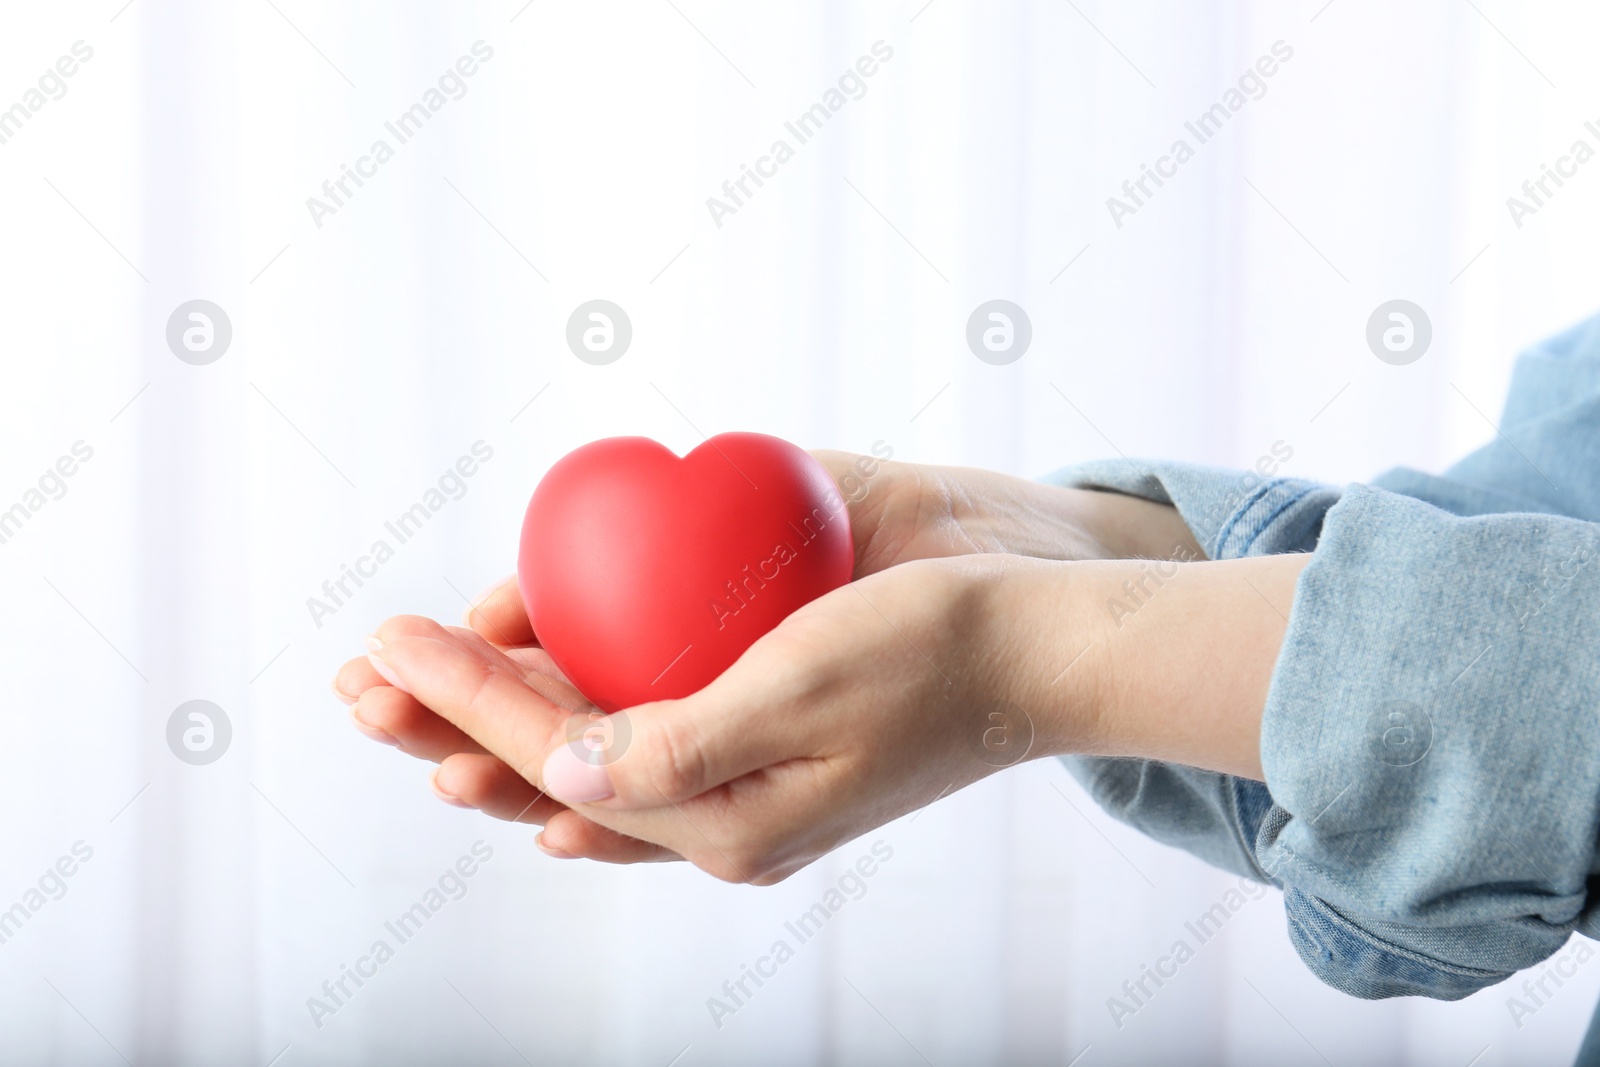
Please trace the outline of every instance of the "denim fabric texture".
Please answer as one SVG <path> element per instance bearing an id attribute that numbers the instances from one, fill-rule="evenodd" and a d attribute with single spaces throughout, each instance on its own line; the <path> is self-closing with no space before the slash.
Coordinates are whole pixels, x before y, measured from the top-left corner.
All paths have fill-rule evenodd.
<path id="1" fill-rule="evenodd" d="M 1266 784 L 1154 761 L 1066 757 L 1066 766 L 1113 817 L 1225 869 L 1281 887 L 1291 939 L 1304 962 L 1322 981 L 1353 996 L 1458 999 L 1551 956 L 1577 931 L 1600 937 L 1600 860 L 1600 494 L 1600 320 L 1599 316 L 1520 356 L 1497 438 L 1438 476 L 1400 468 L 1367 483 L 1336 488 L 1285 476 L 1293 449 L 1278 441 L 1249 472 L 1125 458 L 1065 468 L 1044 481 L 1131 494 L 1176 506 L 1212 560 L 1307 550 L 1314 556 L 1301 574 L 1264 714 L 1260 747 Z"/>

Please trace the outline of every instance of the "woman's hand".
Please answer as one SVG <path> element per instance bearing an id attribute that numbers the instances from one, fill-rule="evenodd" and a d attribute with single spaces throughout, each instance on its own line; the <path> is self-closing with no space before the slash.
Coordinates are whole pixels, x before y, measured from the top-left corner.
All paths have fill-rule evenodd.
<path id="1" fill-rule="evenodd" d="M 553 854 L 625 861 L 683 856 L 721 879 L 767 884 L 788 876 L 842 842 L 972 782 L 1000 766 L 982 744 L 1005 667 L 985 642 L 997 630 L 988 610 L 994 563 L 943 560 L 908 563 L 836 590 L 794 613 L 709 686 L 687 699 L 650 703 L 590 721 L 541 694 L 511 665 L 486 654 L 477 637 L 405 617 L 380 627 L 377 660 L 394 681 L 517 774 L 575 810 L 548 809 L 540 846 Z M 440 775 L 469 759 L 462 776 L 487 773 L 479 755 L 448 756 Z M 509 781 L 482 785 L 484 793 L 512 792 Z"/>

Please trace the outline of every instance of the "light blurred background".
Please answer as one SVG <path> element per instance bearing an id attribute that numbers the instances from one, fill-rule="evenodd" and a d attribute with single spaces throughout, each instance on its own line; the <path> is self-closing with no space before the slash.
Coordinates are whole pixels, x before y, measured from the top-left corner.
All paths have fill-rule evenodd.
<path id="1" fill-rule="evenodd" d="M 360 738 L 326 686 L 381 618 L 404 610 L 456 619 L 467 597 L 511 571 L 522 508 L 544 468 L 572 447 L 607 434 L 647 434 L 683 452 L 709 433 L 752 428 L 800 442 L 1030 474 L 1118 452 L 1248 466 L 1280 440 L 1294 448 L 1283 473 L 1344 482 L 1402 463 L 1435 470 L 1491 436 L 1515 351 L 1600 306 L 1600 160 L 1586 166 L 1518 228 L 1505 202 L 1581 137 L 1600 147 L 1594 5 L 1477 0 L 1185 3 L 1176 0 L 739 4 L 707 1 L 314 4 L 303 0 L 98 0 L 0 10 L 0 109 L 22 105 L 0 147 L 0 505 L 29 515 L 0 547 L 5 743 L 0 746 L 0 909 L 24 905 L 0 948 L 0 1062 L 24 1064 L 1082 1064 L 1549 1064 L 1570 1058 L 1600 986 L 1592 963 L 1520 1026 L 1505 1005 L 1521 979 L 1457 1003 L 1352 1001 L 1316 983 L 1290 950 L 1276 893 L 1252 903 L 1120 1029 L 1106 1006 L 1235 881 L 1108 821 L 1051 762 L 1007 771 L 851 844 L 775 889 L 728 887 L 681 865 L 610 869 L 542 858 L 531 833 L 438 803 L 419 764 Z M 879 839 L 894 851 L 868 888 L 719 1028 L 706 1005 Z M 1105 204 L 1280 41 L 1294 51 L 1253 99 L 1120 228 Z M 479 440 L 494 454 L 430 522 L 329 618 L 306 607 Z M 331 1017 L 307 1007 L 480 840 L 493 859 Z M 1364 341 L 1371 311 L 1402 297 L 1431 317 L 1433 346 L 1409 367 L 1380 363 Z M 1032 321 L 1032 346 L 1006 366 L 979 361 L 964 339 L 969 314 L 991 298 L 1015 301 Z M 633 341 L 613 364 L 580 361 L 564 342 L 568 315 L 593 298 L 625 308 Z M 212 300 L 231 320 L 232 344 L 206 366 L 178 360 L 165 339 L 174 308 Z M 168 719 L 191 699 L 223 708 L 233 736 L 214 762 L 190 766 L 168 748 Z M 893 54 L 804 146 L 784 130 L 880 40 Z M 479 42 L 493 53 L 405 145 L 385 130 Z M 719 227 L 705 203 L 783 137 L 795 156 Z M 333 214 L 314 220 L 305 202 L 384 138 L 395 151 Z M 44 475 L 81 440 L 93 455 L 58 484 Z M 46 77 L 80 40 L 92 53 L 67 78 Z"/>

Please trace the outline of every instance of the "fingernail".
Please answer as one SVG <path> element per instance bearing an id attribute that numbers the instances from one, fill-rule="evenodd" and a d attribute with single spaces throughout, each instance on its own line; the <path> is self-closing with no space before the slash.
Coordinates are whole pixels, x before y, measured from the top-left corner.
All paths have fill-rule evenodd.
<path id="1" fill-rule="evenodd" d="M 454 806 L 470 810 L 473 806 L 463 801 L 458 797 L 442 788 L 438 781 L 438 775 L 441 768 L 437 768 L 429 775 L 429 782 L 436 795 L 442 800 Z"/>
<path id="2" fill-rule="evenodd" d="M 330 687 L 336 698 L 346 705 L 352 705 L 356 702 L 357 698 L 346 693 L 338 688 L 337 677 L 330 683 Z"/>
<path id="3" fill-rule="evenodd" d="M 390 666 L 378 655 L 385 644 L 378 637 L 369 635 L 365 640 L 369 653 L 367 658 L 374 669 L 388 684 L 405 692 L 410 692 Z"/>
<path id="4" fill-rule="evenodd" d="M 473 615 L 480 612 L 481 606 L 492 592 L 498 589 L 500 583 L 496 583 L 484 589 L 470 600 L 463 614 L 463 624 L 471 629 Z"/>
<path id="5" fill-rule="evenodd" d="M 351 719 L 358 731 L 368 738 L 375 741 L 396 747 L 400 747 L 400 742 L 392 735 L 380 728 L 370 725 L 361 718 L 359 710 L 359 704 L 351 706 Z"/>
<path id="6" fill-rule="evenodd" d="M 557 799 L 566 802 L 585 803 L 603 800 L 613 796 L 615 792 L 605 765 L 592 764 L 580 758 L 570 744 L 563 744 L 548 756 L 541 771 L 546 792 Z"/>
<path id="7" fill-rule="evenodd" d="M 547 844 L 544 839 L 546 835 L 542 832 L 535 837 L 535 844 L 543 853 L 553 858 L 562 859 L 571 859 L 576 858 L 573 854 L 556 847 Z"/>

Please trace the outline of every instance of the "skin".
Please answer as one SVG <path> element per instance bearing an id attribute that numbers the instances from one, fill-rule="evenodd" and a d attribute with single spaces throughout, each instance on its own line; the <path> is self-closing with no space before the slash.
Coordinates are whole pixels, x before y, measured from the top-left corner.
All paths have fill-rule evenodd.
<path id="1" fill-rule="evenodd" d="M 686 699 L 639 705 L 610 720 L 586 715 L 584 701 L 536 644 L 513 579 L 495 588 L 469 611 L 465 629 L 406 615 L 387 620 L 369 642 L 373 654 L 346 663 L 333 682 L 363 733 L 440 764 L 431 781 L 442 799 L 501 818 L 545 825 L 537 843 L 547 854 L 622 863 L 683 858 L 729 882 L 779 882 L 836 846 L 1015 762 L 1006 744 L 1027 744 L 1027 758 L 1074 753 L 1152 757 L 1260 779 L 1259 723 L 1305 555 L 1208 562 L 1174 509 L 1121 495 L 1050 487 L 983 471 L 879 462 L 841 452 L 814 453 L 841 485 L 864 478 L 849 507 L 857 548 L 856 580 L 793 613 L 712 684 Z"/>

